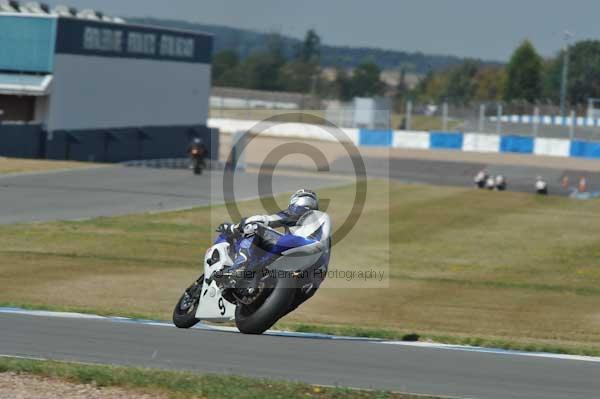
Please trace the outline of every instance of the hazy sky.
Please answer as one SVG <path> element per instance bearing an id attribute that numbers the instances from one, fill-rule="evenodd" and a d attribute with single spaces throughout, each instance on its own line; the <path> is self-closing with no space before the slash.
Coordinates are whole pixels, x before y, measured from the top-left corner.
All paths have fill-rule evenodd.
<path id="1" fill-rule="evenodd" d="M 358 46 L 373 46 L 391 49 L 477 57 L 496 60 L 506 60 L 516 45 L 525 38 L 530 39 L 544 56 L 553 55 L 562 45 L 563 31 L 567 29 L 576 35 L 575 39 L 600 38 L 600 1 L 595 0 L 341 0 L 114 0 L 49 0 L 50 4 L 66 4 L 82 8 L 94 8 L 111 15 L 128 16 L 148 16 L 178 19 L 264 31 L 275 31 L 300 38 L 308 28 L 315 28 L 326 44 Z"/>

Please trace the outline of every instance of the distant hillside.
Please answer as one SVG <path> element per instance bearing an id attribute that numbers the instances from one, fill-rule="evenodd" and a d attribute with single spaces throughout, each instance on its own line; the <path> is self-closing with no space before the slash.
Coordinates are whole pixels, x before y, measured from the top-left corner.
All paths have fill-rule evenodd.
<path id="1" fill-rule="evenodd" d="M 454 56 L 438 55 L 429 55 L 418 52 L 408 52 L 371 48 L 323 45 L 321 51 L 321 61 L 324 66 L 355 67 L 366 60 L 375 62 L 383 69 L 399 69 L 404 66 L 408 71 L 420 74 L 424 74 L 431 70 L 440 70 L 461 63 L 463 58 Z M 218 52 L 224 49 L 236 49 L 242 58 L 254 52 L 265 50 L 268 34 L 254 31 L 215 25 L 210 25 L 183 21 L 148 18 L 128 18 L 129 22 L 211 33 L 215 36 L 215 51 Z M 285 36 L 283 38 L 286 55 L 291 56 L 301 40 Z M 490 61 L 489 64 L 497 64 Z"/>

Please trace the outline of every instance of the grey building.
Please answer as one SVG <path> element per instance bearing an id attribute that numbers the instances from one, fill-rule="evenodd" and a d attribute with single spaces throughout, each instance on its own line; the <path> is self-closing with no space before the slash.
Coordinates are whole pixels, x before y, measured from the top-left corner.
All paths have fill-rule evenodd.
<path id="1" fill-rule="evenodd" d="M 0 155 L 103 161 L 117 161 L 130 159 L 184 156 L 187 144 L 192 137 L 201 136 L 212 143 L 217 141 L 206 126 L 207 122 L 211 81 L 211 58 L 213 39 L 211 35 L 143 26 L 131 25 L 126 23 L 62 15 L 51 12 L 30 13 L 23 9 L 18 12 L 0 12 Z"/>

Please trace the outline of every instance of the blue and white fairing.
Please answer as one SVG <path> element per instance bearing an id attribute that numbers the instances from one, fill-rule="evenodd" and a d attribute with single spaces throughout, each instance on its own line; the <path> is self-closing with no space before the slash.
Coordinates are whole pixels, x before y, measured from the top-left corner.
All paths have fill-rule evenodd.
<path id="1" fill-rule="evenodd" d="M 307 213 L 298 220 L 297 226 L 291 227 L 288 234 L 281 234 L 274 230 L 269 230 L 269 234 L 277 235 L 276 244 L 267 251 L 261 251 L 257 258 L 248 260 L 237 255 L 235 261 L 231 258 L 230 253 L 240 254 L 240 248 L 249 248 L 252 244 L 254 238 L 243 238 L 234 243 L 235 247 L 233 251 L 230 251 L 230 246 L 226 236 L 220 233 L 212 247 L 208 249 L 205 256 L 204 269 L 205 283 L 196 315 L 198 319 L 210 321 L 224 321 L 233 319 L 236 305 L 223 298 L 220 290 L 211 278 L 214 273 L 237 264 L 240 265 L 248 261 L 250 265 L 266 261 L 273 261 L 267 268 L 271 270 L 294 271 L 303 270 L 316 266 L 326 269 L 329 264 L 331 224 L 329 216 L 324 212 L 312 211 Z M 260 251 L 249 251 L 258 253 Z"/>

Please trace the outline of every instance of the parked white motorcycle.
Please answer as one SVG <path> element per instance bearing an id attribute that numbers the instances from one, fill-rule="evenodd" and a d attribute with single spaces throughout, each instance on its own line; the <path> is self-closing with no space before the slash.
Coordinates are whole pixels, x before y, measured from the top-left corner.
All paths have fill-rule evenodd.
<path id="1" fill-rule="evenodd" d="M 231 271 L 237 252 L 245 245 L 251 245 L 252 238 L 241 238 L 233 240 L 222 233 L 218 236 L 213 246 L 206 251 L 204 262 L 204 272 L 193 285 L 186 290 L 175 307 L 173 314 L 173 323 L 180 328 L 190 328 L 200 321 L 223 322 L 234 320 L 240 332 L 248 334 L 261 334 L 270 328 L 281 318 L 297 308 L 301 304 L 314 295 L 326 275 L 329 262 L 331 246 L 331 223 L 328 214 L 318 211 L 310 211 L 301 217 L 296 226 L 292 228 L 286 235 L 265 226 L 275 244 L 266 256 L 273 256 L 274 261 L 256 269 L 252 267 L 237 271 Z M 261 264 L 264 259 L 249 259 L 248 264 Z"/>

